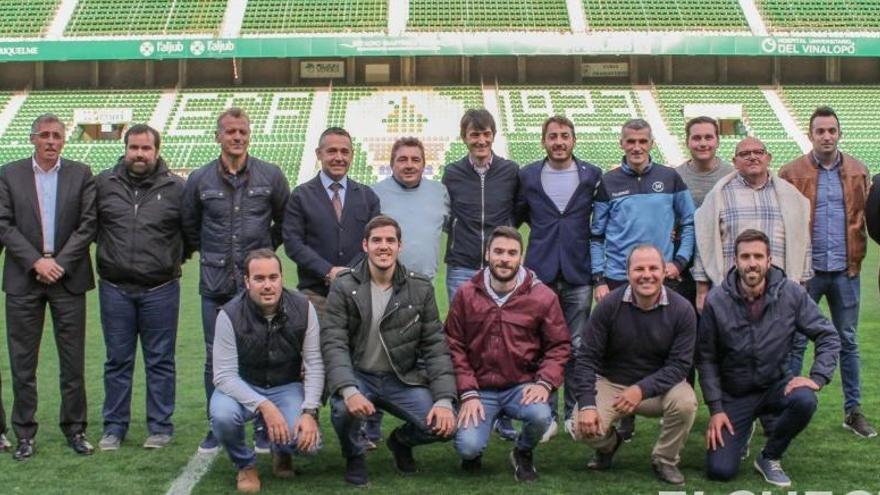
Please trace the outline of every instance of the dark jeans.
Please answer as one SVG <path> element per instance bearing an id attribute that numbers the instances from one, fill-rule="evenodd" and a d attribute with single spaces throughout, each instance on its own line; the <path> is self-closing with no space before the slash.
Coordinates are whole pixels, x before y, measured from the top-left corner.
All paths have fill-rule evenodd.
<path id="1" fill-rule="evenodd" d="M 724 446 L 712 451 L 707 451 L 706 464 L 707 475 L 710 479 L 726 481 L 735 477 L 738 471 L 743 449 L 748 441 L 751 425 L 758 416 L 769 414 L 778 415 L 763 451 L 765 458 L 779 460 L 791 442 L 809 423 L 817 407 L 817 398 L 815 392 L 805 387 L 795 388 L 788 397 L 784 395 L 784 389 L 789 379 L 779 381 L 767 390 L 740 397 L 723 396 L 723 407 L 733 427 L 735 434 L 731 435 L 726 429 L 721 430 Z"/>
<path id="2" fill-rule="evenodd" d="M 201 299 L 202 319 L 205 349 L 204 383 L 206 400 L 206 414 L 210 419 L 210 401 L 214 391 L 213 378 L 213 353 L 214 331 L 217 315 L 220 308 L 234 296 L 213 297 L 202 295 Z"/>
<path id="3" fill-rule="evenodd" d="M 434 403 L 429 388 L 404 384 L 393 373 L 376 374 L 355 370 L 358 390 L 379 409 L 384 410 L 406 422 L 397 429 L 397 439 L 405 445 L 412 447 L 449 439 L 435 436 L 425 421 Z M 362 434 L 362 419 L 349 414 L 343 398 L 338 393 L 331 396 L 331 417 L 334 428 L 339 439 L 343 456 L 347 458 L 363 455 L 367 449 Z"/>
<path id="4" fill-rule="evenodd" d="M 860 359 L 856 333 L 859 315 L 860 295 L 860 276 L 850 277 L 846 271 L 831 272 L 815 271 L 814 277 L 807 282 L 806 288 L 812 299 L 818 303 L 824 295 L 827 299 L 832 321 L 841 341 L 840 360 L 840 370 L 844 399 L 844 410 L 848 412 L 860 405 Z M 796 376 L 802 373 L 804 354 L 807 347 L 807 338 L 803 334 L 795 333 L 794 345 L 791 355 L 791 371 Z"/>
<path id="5" fill-rule="evenodd" d="M 7 337 L 12 374 L 14 399 L 12 414 L 13 428 L 18 439 L 34 438 L 39 428 L 35 418 L 38 402 L 36 376 L 39 349 L 43 330 L 47 303 L 50 310 L 57 350 L 59 355 L 61 403 L 60 418 L 60 428 L 67 437 L 86 431 L 87 423 L 87 406 L 84 373 L 86 302 L 85 294 L 71 294 L 59 283 L 44 285 L 32 293 L 20 295 L 6 294 Z"/>
<path id="6" fill-rule="evenodd" d="M 175 349 L 178 324 L 180 293 L 179 281 L 175 280 L 140 293 L 129 293 L 102 279 L 99 284 L 100 312 L 106 350 L 106 361 L 104 367 L 104 380 L 105 396 L 103 408 L 104 433 L 124 438 L 130 425 L 132 382 L 139 335 L 143 354 L 146 379 L 146 405 L 147 427 L 150 434 L 173 434 L 172 416 L 175 408 Z"/>
<path id="7" fill-rule="evenodd" d="M 579 347 L 582 333 L 581 329 L 585 325 L 590 312 L 592 297 L 592 285 L 573 285 L 559 278 L 558 280 L 547 285 L 557 294 L 570 334 L 572 350 L 572 359 L 568 360 L 564 372 L 564 419 L 572 418 L 572 412 L 577 401 L 574 394 L 575 386 L 573 382 L 574 372 L 574 350 Z M 558 415 L 558 390 L 554 390 L 550 397 L 549 403 L 554 421 Z"/>

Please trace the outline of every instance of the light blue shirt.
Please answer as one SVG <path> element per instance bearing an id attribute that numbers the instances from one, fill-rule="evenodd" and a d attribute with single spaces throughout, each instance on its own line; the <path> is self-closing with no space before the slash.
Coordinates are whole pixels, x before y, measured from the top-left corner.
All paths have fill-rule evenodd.
<path id="1" fill-rule="evenodd" d="M 830 169 L 821 165 L 814 153 L 812 156 L 814 164 L 817 168 L 818 178 L 814 220 L 812 228 L 812 261 L 814 270 L 825 271 L 841 271 L 847 269 L 846 244 L 846 217 L 842 183 L 840 176 L 842 158 L 839 152 L 836 160 Z"/>
<path id="2" fill-rule="evenodd" d="M 60 157 L 57 162 L 49 171 L 45 171 L 37 164 L 36 160 L 32 158 L 32 165 L 34 172 L 36 190 L 40 211 L 43 241 L 43 253 L 54 253 L 55 249 L 55 226 L 58 178 L 61 162 Z"/>
<path id="3" fill-rule="evenodd" d="M 324 188 L 327 193 L 330 200 L 332 201 L 333 195 L 334 194 L 330 187 L 335 181 L 325 174 L 322 169 L 319 173 L 319 177 Z M 343 187 L 339 190 L 339 194 L 342 206 L 344 207 L 347 188 L 347 175 L 337 182 Z"/>

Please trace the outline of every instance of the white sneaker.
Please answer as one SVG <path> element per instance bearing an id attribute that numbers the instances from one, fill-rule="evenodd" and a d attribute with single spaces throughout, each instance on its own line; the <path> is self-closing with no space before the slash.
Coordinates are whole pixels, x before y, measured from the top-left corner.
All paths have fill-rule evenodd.
<path id="1" fill-rule="evenodd" d="M 558 433 L 558 426 L 556 421 L 552 420 L 548 428 L 545 432 L 540 441 L 540 443 L 546 443 Z"/>
<path id="2" fill-rule="evenodd" d="M 576 426 L 574 420 L 571 418 L 565 420 L 564 424 L 564 428 L 566 432 L 570 435 L 572 439 L 576 441 L 578 440 L 575 428 Z"/>

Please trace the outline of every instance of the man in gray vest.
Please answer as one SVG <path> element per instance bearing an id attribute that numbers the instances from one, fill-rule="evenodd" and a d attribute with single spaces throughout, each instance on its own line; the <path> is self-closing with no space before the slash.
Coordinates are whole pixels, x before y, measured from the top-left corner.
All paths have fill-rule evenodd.
<path id="1" fill-rule="evenodd" d="M 280 258 L 271 249 L 265 248 L 250 252 L 243 262 L 245 290 L 222 306 L 217 316 L 213 349 L 214 391 L 210 403 L 213 433 L 238 469 L 237 490 L 251 494 L 260 490 L 260 482 L 257 470 L 255 452 L 245 444 L 244 424 L 258 414 L 262 415 L 271 444 L 273 475 L 287 479 L 294 476 L 291 453 L 313 453 L 320 447 L 317 418 L 324 382 L 324 369 L 320 347 L 319 325 L 315 309 L 304 295 L 284 289 Z"/>

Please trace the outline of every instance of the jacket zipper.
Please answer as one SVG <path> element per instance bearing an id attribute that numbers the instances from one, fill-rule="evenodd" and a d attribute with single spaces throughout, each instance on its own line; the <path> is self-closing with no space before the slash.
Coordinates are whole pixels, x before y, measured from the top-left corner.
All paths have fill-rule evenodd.
<path id="1" fill-rule="evenodd" d="M 381 326 L 385 319 L 399 309 L 399 301 L 395 301 L 395 306 L 391 310 L 386 312 L 380 320 L 378 331 L 379 339 L 391 367 L 398 379 L 405 384 L 413 386 L 417 386 L 420 384 L 407 382 L 396 367 L 391 357 L 381 332 Z"/>
<path id="2" fill-rule="evenodd" d="M 485 250 L 485 173 L 480 175 L 481 203 L 481 211 L 480 234 L 480 269 L 484 269 L 483 261 Z"/>

